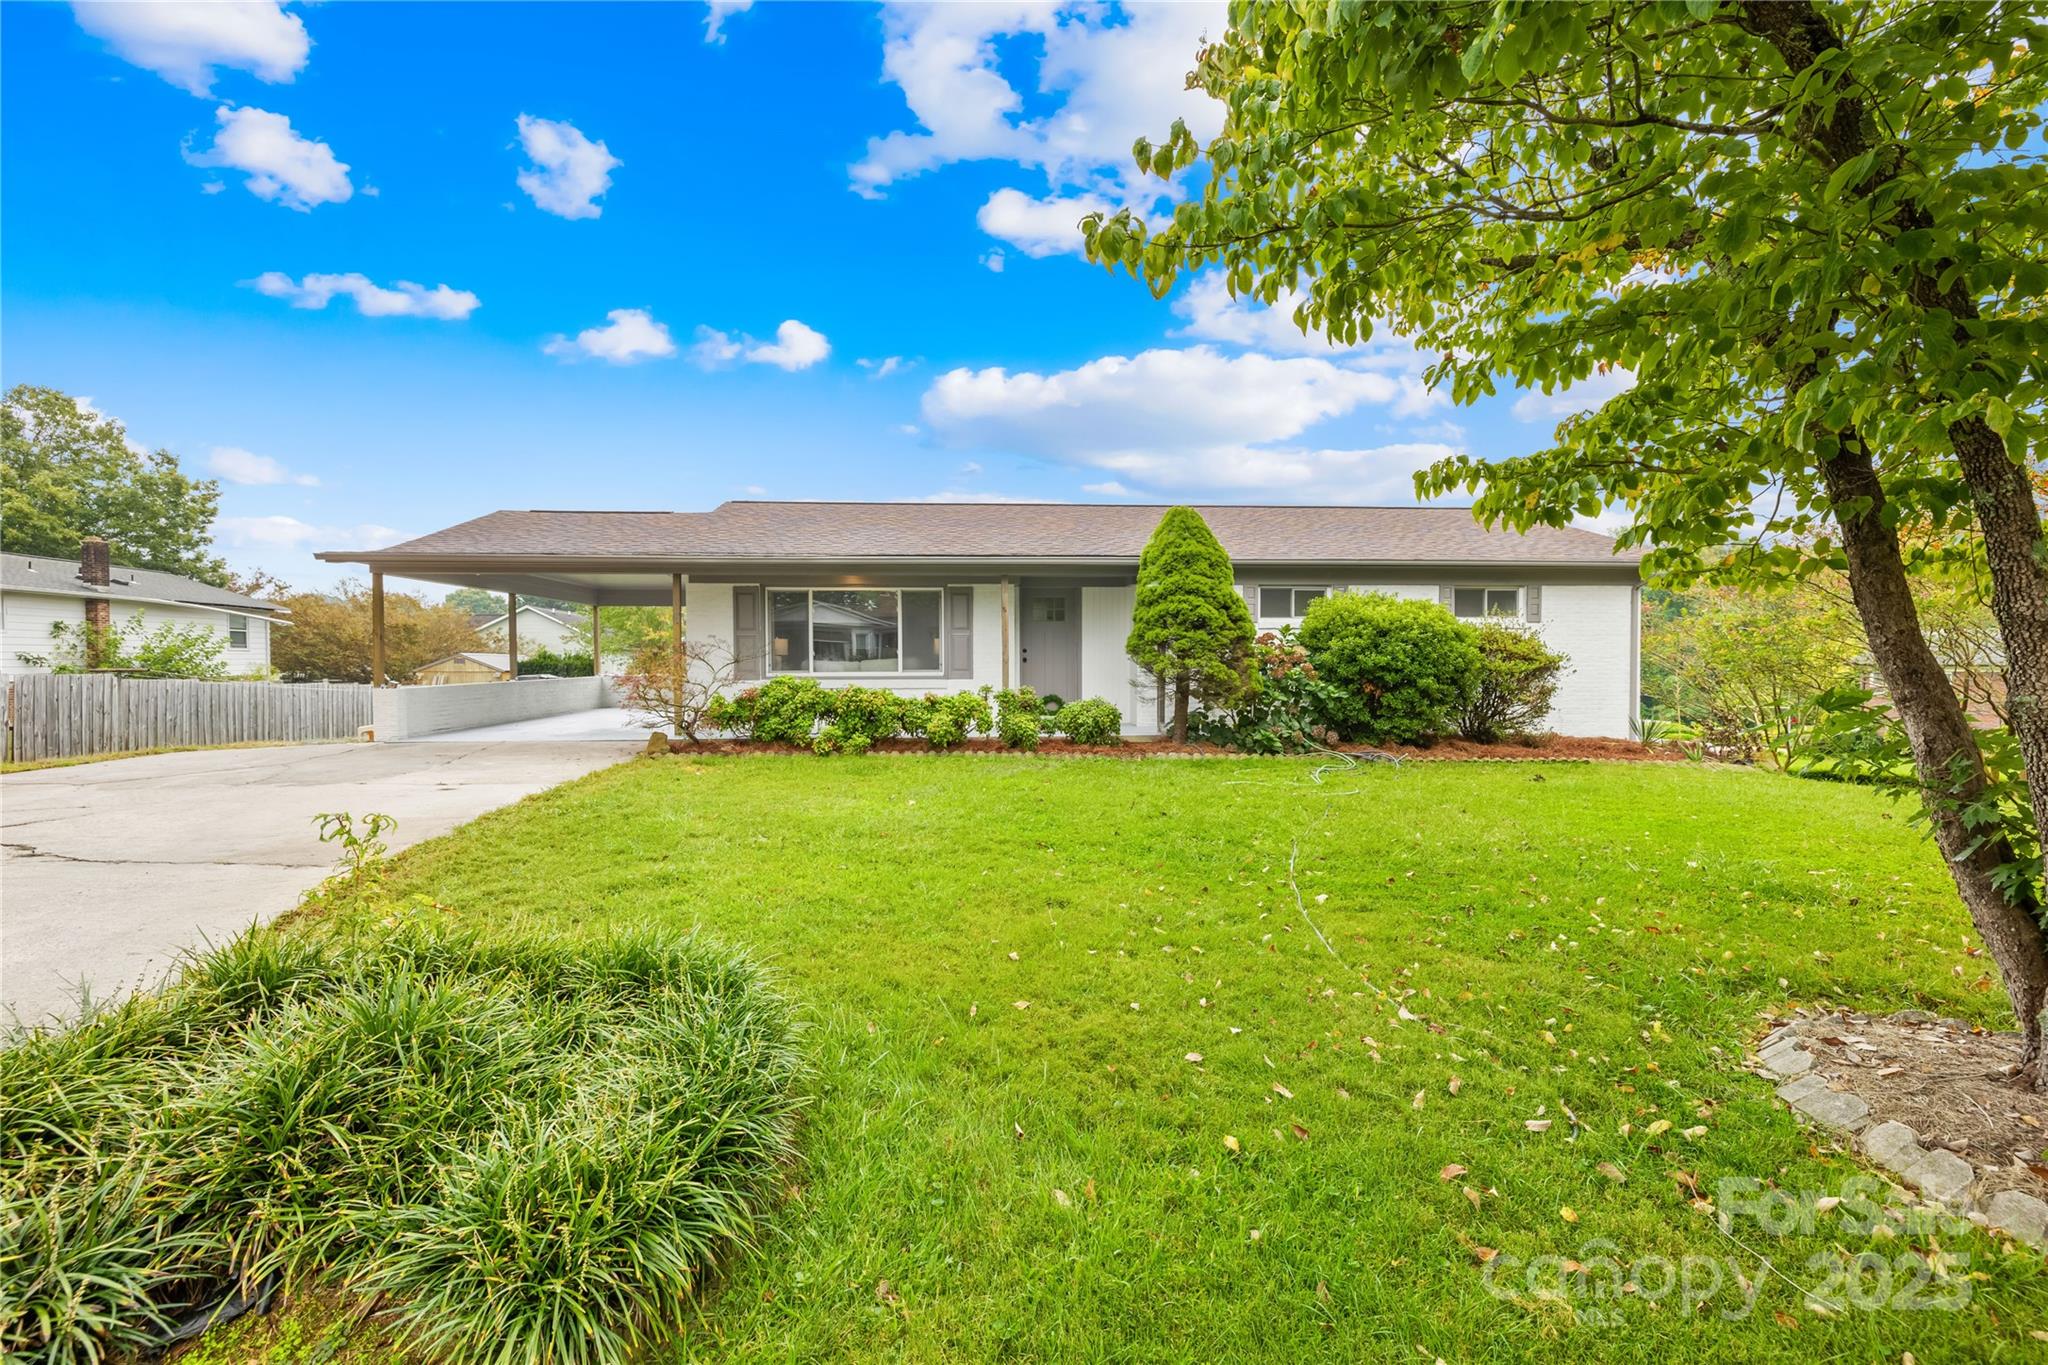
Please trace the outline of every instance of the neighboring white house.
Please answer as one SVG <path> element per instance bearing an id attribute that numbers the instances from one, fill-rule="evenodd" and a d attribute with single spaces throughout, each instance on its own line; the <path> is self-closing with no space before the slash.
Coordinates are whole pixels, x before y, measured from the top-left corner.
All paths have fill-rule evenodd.
<path id="1" fill-rule="evenodd" d="M 1023 684 L 1068 699 L 1101 695 L 1121 708 L 1127 733 L 1157 733 L 1162 707 L 1126 656 L 1139 554 L 1165 509 L 1143 505 L 728 502 L 706 513 L 501 511 L 384 550 L 323 552 L 326 562 L 366 564 L 378 573 L 607 605 L 687 605 L 686 633 L 693 646 L 720 645 L 733 651 L 738 686 L 788 673 L 915 694 Z M 1628 737 L 1639 721 L 1639 558 L 1592 531 L 1539 527 L 1525 533 L 1485 528 L 1463 507 L 1199 506 L 1234 563 L 1236 579 L 1262 629 L 1298 621 L 1316 595 L 1344 590 L 1437 600 L 1461 618 L 1500 613 L 1526 622 L 1569 661 L 1548 723 L 1564 735 Z"/>
<path id="2" fill-rule="evenodd" d="M 526 659 L 543 649 L 556 654 L 589 652 L 588 623 L 523 602 L 518 610 L 517 625 L 520 658 Z M 474 621 L 475 628 L 486 643 L 501 651 L 506 646 L 506 613 Z"/>
<path id="3" fill-rule="evenodd" d="M 49 671 L 47 666 L 28 662 L 33 658 L 49 659 L 60 647 L 52 627 L 84 624 L 96 609 L 103 609 L 112 626 L 123 629 L 139 612 L 145 631 L 169 625 L 202 627 L 223 636 L 225 665 L 230 675 L 263 674 L 270 670 L 270 631 L 289 615 L 274 603 L 244 596 L 183 576 L 108 563 L 103 566 L 104 585 L 87 581 L 92 572 L 82 560 L 9 553 L 0 555 L 0 674 Z"/>

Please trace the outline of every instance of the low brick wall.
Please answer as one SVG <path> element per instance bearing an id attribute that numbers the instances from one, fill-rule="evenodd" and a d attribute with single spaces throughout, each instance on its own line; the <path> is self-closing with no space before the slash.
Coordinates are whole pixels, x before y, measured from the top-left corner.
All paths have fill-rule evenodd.
<path id="1" fill-rule="evenodd" d="M 611 703 L 610 690 L 602 678 L 532 678 L 511 682 L 384 688 L 374 692 L 374 734 L 377 741 L 396 741 L 599 708 Z"/>

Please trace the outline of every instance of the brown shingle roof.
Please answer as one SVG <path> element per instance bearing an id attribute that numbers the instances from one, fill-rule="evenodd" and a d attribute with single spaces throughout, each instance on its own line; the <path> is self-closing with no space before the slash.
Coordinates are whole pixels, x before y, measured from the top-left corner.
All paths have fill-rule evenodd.
<path id="1" fill-rule="evenodd" d="M 1047 560 L 1136 559 L 1163 512 L 1163 506 L 1040 503 L 976 504 L 733 501 L 706 512 L 499 511 L 377 552 L 324 552 L 320 558 L 353 561 L 415 557 L 529 557 L 537 559 L 836 559 L 949 558 Z M 1232 558 L 1243 563 L 1631 563 L 1634 553 L 1616 554 L 1611 538 L 1575 528 L 1537 528 L 1527 533 L 1486 529 L 1464 507 L 1198 506 Z"/>

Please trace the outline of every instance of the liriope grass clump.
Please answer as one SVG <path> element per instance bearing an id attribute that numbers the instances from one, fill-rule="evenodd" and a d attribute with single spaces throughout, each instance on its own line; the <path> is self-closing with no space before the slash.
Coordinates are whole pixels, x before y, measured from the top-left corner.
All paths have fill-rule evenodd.
<path id="1" fill-rule="evenodd" d="M 380 940 L 315 944 L 260 930 L 191 963 L 172 988 L 98 1012 L 68 1030 L 24 1036 L 0 1054 L 0 1353 L 10 1360 L 95 1361 L 147 1348 L 275 1285 L 325 1285 L 378 1296 L 403 1335 L 443 1358 L 618 1362 L 678 1329 L 718 1262 L 751 1244 L 793 1145 L 803 1068 L 792 1008 L 745 958 L 677 934 L 628 934 L 592 943 L 492 942 L 405 922 Z"/>

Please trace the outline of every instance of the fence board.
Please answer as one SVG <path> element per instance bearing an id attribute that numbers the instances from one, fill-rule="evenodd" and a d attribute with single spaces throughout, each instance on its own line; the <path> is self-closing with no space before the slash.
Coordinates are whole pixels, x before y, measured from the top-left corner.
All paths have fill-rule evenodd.
<path id="1" fill-rule="evenodd" d="M 11 725 L 7 735 L 7 758 L 17 762 L 164 747 L 271 741 L 309 741 L 353 738 L 360 728 L 372 723 L 372 688 L 357 684 L 293 684 L 130 679 L 110 674 L 26 674 L 7 679 Z"/>

